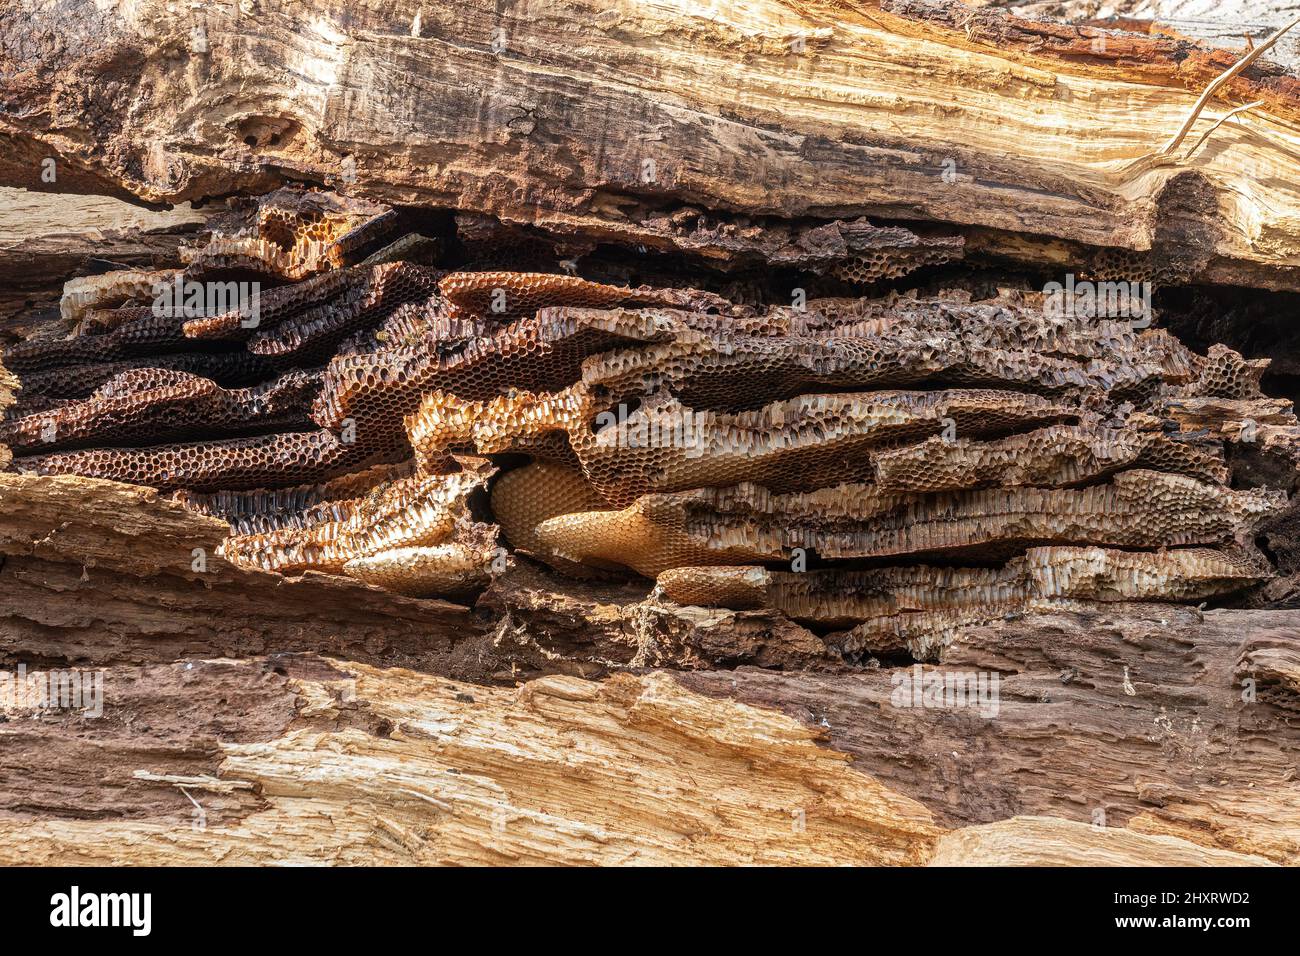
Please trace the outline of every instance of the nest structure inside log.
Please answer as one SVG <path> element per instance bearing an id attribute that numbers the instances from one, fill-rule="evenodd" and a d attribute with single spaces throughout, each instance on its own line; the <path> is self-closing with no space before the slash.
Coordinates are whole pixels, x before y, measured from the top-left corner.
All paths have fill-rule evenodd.
<path id="1" fill-rule="evenodd" d="M 562 574 L 641 580 L 665 601 L 738 610 L 767 607 L 811 628 L 843 653 L 926 652 L 958 626 L 1013 614 L 1116 601 L 1201 602 L 1224 599 L 1267 582 L 1276 569 L 1255 546 L 1257 529 L 1284 509 L 1300 456 L 1295 415 L 1259 389 L 1265 365 L 1218 344 L 1199 355 L 1157 324 L 1053 308 L 1035 292 L 900 294 L 879 284 L 961 259 L 961 240 L 859 221 L 833 224 L 836 242 L 768 258 L 800 267 L 811 280 L 788 305 L 744 293 L 745 281 L 666 270 L 654 282 L 632 285 L 594 258 L 584 268 L 558 247 L 465 218 L 454 251 L 383 206 L 288 188 L 272 194 L 188 253 L 179 271 L 110 273 L 69 282 L 61 309 L 70 332 L 11 346 L 3 360 L 22 386 L 0 429 L 17 471 L 88 476 L 153 486 L 231 524 L 223 555 L 234 563 L 286 574 L 337 573 L 404 594 L 471 602 L 513 561 L 539 562 Z M 1231 450 L 1245 444 L 1281 463 L 1272 485 L 1234 481 Z M 254 298 L 211 308 L 211 289 L 255 289 Z M 178 306 L 193 288 L 206 298 L 198 310 Z"/>

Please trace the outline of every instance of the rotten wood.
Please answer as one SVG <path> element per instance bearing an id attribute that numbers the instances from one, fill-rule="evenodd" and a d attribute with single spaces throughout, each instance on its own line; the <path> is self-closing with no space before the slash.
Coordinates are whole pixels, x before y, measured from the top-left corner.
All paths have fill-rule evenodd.
<path id="1" fill-rule="evenodd" d="M 159 203 L 266 190 L 288 179 L 324 182 L 394 203 L 462 209 L 591 239 L 667 248 L 672 241 L 653 224 L 684 204 L 740 215 L 831 220 L 862 215 L 938 221 L 1140 252 L 1161 246 L 1170 216 L 1191 217 L 1201 228 L 1178 230 L 1223 281 L 1252 281 L 1257 272 L 1295 288 L 1300 258 L 1300 193 L 1287 172 L 1300 145 L 1300 80 L 1263 58 L 1226 83 L 1217 108 L 1261 101 L 1246 123 L 1225 125 L 1186 162 L 1155 156 L 1208 84 L 1236 62 L 1240 52 L 1175 38 L 1032 20 L 940 0 L 700 6 L 571 3 L 541 12 L 530 5 L 312 4 L 292 1 L 189 11 L 152 0 L 128 10 L 79 1 L 45 12 L 10 7 L 2 24 L 0 136 L 5 180 L 41 190 L 41 161 L 56 158 L 60 191 L 94 191 Z M 40 80 L 53 71 L 62 79 L 54 88 Z"/>
<path id="2" fill-rule="evenodd" d="M 474 605 L 399 596 L 330 574 L 285 577 L 236 567 L 217 555 L 228 526 L 145 488 L 89 479 L 0 473 L 0 669 L 103 674 L 103 714 L 0 704 L 0 863 L 466 863 L 1295 864 L 1299 858 L 1300 542 L 1294 506 L 1259 533 L 1280 574 L 1236 609 L 1132 604 L 1022 616 L 960 627 L 925 667 L 904 654 L 849 654 L 777 612 L 677 607 L 647 581 L 564 577 L 516 554 Z M 150 0 L 128 7 L 73 0 L 53 10 L 0 8 L 0 182 L 41 190 L 101 194 L 155 205 L 255 193 L 300 180 L 456 219 L 461 239 L 507 231 L 560 241 L 550 248 L 631 259 L 656 250 L 707 269 L 807 268 L 859 248 L 922 248 L 996 269 L 1083 270 L 1110 251 L 1123 268 L 1176 264 L 1178 282 L 1300 290 L 1299 79 L 1263 57 L 1230 79 L 1189 135 L 1203 135 L 1229 109 L 1256 102 L 1184 159 L 1155 156 L 1208 86 L 1243 54 L 1171 35 L 1033 20 L 937 0 L 723 4 L 519 4 L 269 0 L 196 11 Z M 97 270 L 95 259 L 150 269 L 173 264 L 177 245 L 209 215 L 182 211 L 176 223 L 105 229 L 84 215 L 62 230 L 24 223 L 0 248 L 0 311 L 8 337 L 40 335 L 63 278 Z M 1249 346 L 1285 380 L 1300 374 L 1286 331 L 1290 298 L 1205 307 L 1217 291 L 1169 313 L 1177 333 Z M 970 707 L 930 706 L 897 692 L 911 681 L 972 675 L 996 682 L 997 694 Z M 1285 399 L 1242 404 L 1269 448 L 1295 445 Z M 1282 485 L 1294 475 L 1246 450 L 1229 462 L 1237 486 Z M 1222 421 L 1222 407 L 1185 406 L 1188 424 Z M 18 383 L 0 366 L 0 410 Z"/>
<path id="3" fill-rule="evenodd" d="M 920 706 L 905 692 L 914 674 L 905 667 L 834 676 L 766 672 L 753 669 L 680 675 L 686 687 L 760 706 L 772 706 L 824 728 L 833 746 L 857 757 L 858 763 L 887 785 L 924 802 L 945 825 L 985 823 L 1020 815 L 1049 816 L 1182 836 L 1200 843 L 1295 863 L 1300 855 L 1300 819 L 1297 815 L 1300 701 L 1294 690 L 1294 662 L 1300 638 L 1300 612 L 1215 611 L 1149 606 L 1112 614 L 1052 614 L 963 629 L 929 674 L 999 674 L 997 712 L 989 717 L 973 707 Z"/>
<path id="4" fill-rule="evenodd" d="M 777 712 L 689 692 L 665 673 L 618 677 L 600 685 L 567 676 L 540 679 L 515 690 L 467 685 L 405 671 L 352 664 L 340 670 L 309 658 L 286 662 L 277 675 L 259 660 L 110 668 L 108 683 L 132 687 L 97 723 L 42 718 L 16 731 L 0 723 L 0 740 L 15 776 L 40 759 L 44 766 L 36 782 L 1 780 L 23 803 L 0 808 L 0 863 L 169 864 L 821 864 L 1158 863 L 1177 865 L 1260 865 L 1264 858 L 1208 848 L 1174 837 L 1031 818 L 954 831 L 937 824 L 928 808 L 857 770 L 846 755 L 817 745 L 821 731 Z M 101 781 L 87 781 L 79 768 L 78 751 L 88 746 L 107 769 Z M 143 697 L 160 712 L 157 727 L 122 727 L 138 715 Z M 183 688 L 188 722 L 181 725 L 173 708 Z M 234 710 L 243 711 L 238 730 L 217 723 Z M 97 819 L 86 819 L 84 806 L 108 798 Z M 49 761 L 50 742 L 69 742 Z M 110 787 L 126 789 L 131 799 L 106 794 Z"/>

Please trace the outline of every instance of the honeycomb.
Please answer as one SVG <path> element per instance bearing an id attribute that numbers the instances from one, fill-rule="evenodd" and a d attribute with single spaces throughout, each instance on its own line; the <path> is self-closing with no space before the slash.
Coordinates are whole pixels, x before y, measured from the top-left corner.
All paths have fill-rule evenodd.
<path id="1" fill-rule="evenodd" d="M 960 603 L 950 601 L 945 608 L 915 610 L 908 606 L 869 617 L 832 639 L 845 653 L 904 648 L 919 659 L 931 658 L 961 627 L 1021 613 L 1095 609 L 1099 603 L 1122 601 L 1196 602 L 1227 595 L 1266 579 L 1271 573 L 1237 556 L 1211 549 L 1188 549 L 1153 553 L 1119 551 L 1094 548 L 1040 548 L 1027 550 L 1024 558 L 1008 563 L 1008 569 L 1023 580 L 1012 586 L 1025 596 L 1000 605 L 995 602 L 1006 582 L 992 596 L 984 588 L 966 593 Z M 985 604 L 986 595 L 996 599 Z"/>
<path id="2" fill-rule="evenodd" d="M 997 568 L 910 566 L 858 570 L 770 571 L 761 567 L 682 567 L 659 573 L 656 584 L 670 600 L 681 604 L 746 609 L 771 606 L 797 621 L 829 629 L 849 629 L 874 619 L 886 619 L 905 612 L 972 610 L 1000 615 L 1018 610 L 1031 600 L 1063 599 L 1101 601 L 1143 600 L 1162 601 L 1201 600 L 1237 590 L 1266 576 L 1265 570 L 1240 558 L 1211 549 L 1194 548 L 1159 552 L 1134 552 L 1096 547 L 1047 546 L 1027 549 L 1022 555 Z"/>
<path id="3" fill-rule="evenodd" d="M 323 427 L 337 429 L 351 419 L 358 439 L 380 457 L 408 456 L 412 453 L 404 426 L 405 417 L 416 410 L 424 393 L 444 388 L 469 397 L 492 397 L 522 381 L 541 387 L 560 387 L 579 376 L 582 358 L 620 342 L 649 341 L 667 335 L 668 318 L 638 313 L 590 313 L 574 315 L 565 310 L 543 308 L 535 315 L 496 328 L 486 320 L 451 316 L 438 301 L 426 304 L 422 312 L 408 311 L 394 317 L 388 347 L 372 352 L 338 355 L 330 364 L 312 418 Z"/>
<path id="4" fill-rule="evenodd" d="M 545 458 L 548 449 L 537 443 L 560 430 L 568 436 L 566 452 L 576 456 L 586 480 L 609 505 L 626 504 L 645 493 L 753 481 L 775 491 L 834 484 L 867 476 L 873 448 L 935 434 L 948 422 L 961 432 L 978 434 L 1073 417 L 1078 412 L 1038 395 L 994 390 L 948 390 L 937 392 L 829 393 L 784 400 L 750 411 L 731 413 L 691 410 L 663 391 L 652 394 L 634 411 L 595 429 L 600 407 L 586 386 L 581 384 L 550 396 L 521 391 L 486 402 L 463 401 L 443 391 L 429 393 L 406 424 L 419 464 L 432 471 L 453 451 L 487 454 L 521 451 Z"/>
<path id="5" fill-rule="evenodd" d="M 886 278 L 897 278 L 908 274 L 924 266 L 940 265 L 951 261 L 960 254 L 946 249 L 931 249 L 922 248 L 915 250 L 883 250 L 853 256 L 831 267 L 831 274 L 842 281 L 858 284 L 870 284 Z"/>
<path id="6" fill-rule="evenodd" d="M 125 321 L 102 334 L 77 335 L 64 339 L 39 339 L 18 343 L 6 349 L 4 355 L 5 366 L 22 378 L 33 373 L 47 372 L 72 366 L 136 360 L 156 352 L 178 352 L 196 348 L 195 344 L 186 339 L 178 319 L 155 315 L 150 309 L 145 315 Z"/>
<path id="7" fill-rule="evenodd" d="M 260 293 L 258 305 L 258 327 L 278 325 L 292 320 L 306 311 L 326 305 L 356 285 L 359 269 L 342 269 L 321 274 L 299 283 L 269 289 Z M 182 333 L 187 339 L 244 340 L 253 334 L 245 315 L 237 309 L 215 315 L 190 318 L 182 323 Z"/>
<path id="8" fill-rule="evenodd" d="M 1093 281 L 1112 281 L 1141 282 L 1154 281 L 1161 276 L 1153 257 L 1149 252 L 1114 248 L 1105 248 L 1094 253 L 1085 269 L 1081 270 L 1083 279 Z"/>
<path id="9" fill-rule="evenodd" d="M 368 584 L 413 597 L 447 597 L 458 598 L 481 591 L 491 579 L 490 565 L 494 548 L 451 543 L 435 546 L 396 548 L 374 555 L 352 559 L 344 567 L 345 573 Z"/>
<path id="10" fill-rule="evenodd" d="M 457 316 L 494 317 L 501 320 L 528 315 L 548 306 L 563 306 L 601 308 L 619 305 L 681 307 L 703 312 L 708 310 L 735 311 L 736 307 L 719 296 L 696 290 L 658 289 L 644 286 L 632 289 L 592 282 L 573 276 L 538 273 L 490 272 L 457 272 L 442 279 L 438 287 Z"/>
<path id="11" fill-rule="evenodd" d="M 644 496 L 623 510 L 577 513 L 543 521 L 534 531 L 546 550 L 568 561 L 623 565 L 651 578 L 672 567 L 790 562 L 799 548 L 822 559 L 861 559 L 942 554 L 979 560 L 1041 543 L 1090 544 L 1139 550 L 1231 543 L 1249 523 L 1285 506 L 1285 492 L 1269 490 L 1234 491 L 1179 475 L 1135 469 L 1116 474 L 1108 483 L 1075 489 L 1004 487 L 924 494 L 890 493 L 864 483 L 841 484 L 811 492 L 775 494 L 755 484 Z"/>
<path id="12" fill-rule="evenodd" d="M 1189 395 L 1212 398 L 1235 399 L 1252 399 L 1264 397 L 1260 387 L 1260 379 L 1270 363 L 1268 359 L 1246 360 L 1239 354 L 1224 346 L 1216 344 L 1211 346 L 1196 382 L 1186 390 Z"/>
<path id="13" fill-rule="evenodd" d="M 398 262 L 356 267 L 353 283 L 336 300 L 317 305 L 271 328 L 261 328 L 248 339 L 247 349 L 254 354 L 279 357 L 293 356 L 305 361 L 332 357 L 339 342 L 351 333 L 380 323 L 402 305 L 426 301 L 436 288 L 437 274 L 423 267 Z"/>
<path id="14" fill-rule="evenodd" d="M 122 373 L 139 367 L 135 362 L 120 361 L 67 366 L 23 375 L 16 411 L 21 411 L 38 404 L 38 400 L 57 401 L 87 397 L 109 380 Z M 251 385 L 274 376 L 277 370 L 275 364 L 245 351 L 215 353 L 179 353 L 148 356 L 147 363 L 150 368 L 187 372 L 207 378 L 224 387 Z"/>
<path id="15" fill-rule="evenodd" d="M 1101 479 L 1125 468 L 1146 468 L 1184 475 L 1208 482 L 1227 483 L 1228 470 L 1220 448 L 1204 448 L 1175 440 L 1162 433 L 1105 428 L 1094 425 L 1057 425 L 993 440 L 930 438 L 916 444 L 882 451 L 873 457 L 875 485 L 882 490 L 932 492 L 1001 485 L 1014 486 L 1063 487 Z"/>
<path id="16" fill-rule="evenodd" d="M 152 298 L 152 289 L 159 283 L 168 283 L 174 281 L 176 270 L 121 270 L 110 273 L 74 278 L 66 282 L 60 304 L 61 317 L 70 323 L 83 319 L 90 311 L 110 312 L 124 303 L 139 299 L 147 300 Z"/>
<path id="17" fill-rule="evenodd" d="M 252 437 L 138 446 L 81 449 L 15 458 L 11 465 L 21 471 L 43 475 L 72 474 L 151 486 L 162 490 L 185 489 L 212 491 L 227 488 L 284 487 L 325 480 L 366 464 L 356 444 L 344 442 L 338 435 L 324 428 L 305 431 L 274 433 Z"/>
<path id="18" fill-rule="evenodd" d="M 206 493 L 185 489 L 174 492 L 172 497 L 194 511 L 227 521 L 233 535 L 251 535 L 288 527 L 303 527 L 315 520 L 315 507 L 324 503 L 363 497 L 382 484 L 411 477 L 413 471 L 409 464 L 374 466 L 317 484 L 307 484 L 275 489 L 223 490 Z"/>
<path id="19" fill-rule="evenodd" d="M 1203 361 L 1163 332 L 1135 333 L 1127 323 L 1101 322 L 1081 330 L 1082 321 L 1050 320 L 1039 311 L 1009 303 L 956 307 L 944 302 L 915 301 L 828 300 L 810 303 L 806 313 L 784 308 L 722 328 L 696 324 L 694 336 L 682 335 L 653 348 L 610 352 L 592 360 L 584 369 L 583 382 L 612 396 L 630 395 L 660 382 L 692 406 L 735 409 L 806 392 L 913 386 L 936 380 L 955 385 L 1014 388 L 1083 400 L 1100 392 L 1122 399 L 1144 399 L 1161 387 L 1183 385 L 1197 377 Z"/>
<path id="20" fill-rule="evenodd" d="M 91 335 L 111 332 L 126 323 L 145 318 L 152 314 L 152 308 L 147 306 L 135 306 L 123 304 L 112 308 L 92 308 L 84 312 L 72 332 L 77 335 Z"/>
<path id="21" fill-rule="evenodd" d="M 562 571 L 568 564 L 589 566 L 611 570 L 630 569 L 650 578 L 672 568 L 709 565 L 747 565 L 770 558 L 743 540 L 731 546 L 714 546 L 710 540 L 693 536 L 687 526 L 687 515 L 672 499 L 661 496 L 645 496 L 626 509 L 574 512 L 543 520 L 533 530 L 537 545 L 534 555 Z"/>
<path id="22" fill-rule="evenodd" d="M 723 607 L 739 610 L 770 608 L 806 625 L 837 633 L 830 640 L 847 652 L 907 649 L 922 656 L 960 625 L 994 620 L 1010 614 L 1067 609 L 1089 604 L 1122 601 L 1200 601 L 1229 594 L 1268 578 L 1268 571 L 1238 556 L 1201 548 L 1153 552 L 1133 552 L 1096 547 L 1034 547 L 997 568 L 939 567 L 919 565 L 862 570 L 840 569 L 799 573 L 771 571 L 761 567 L 680 567 L 659 573 L 656 584 L 668 599 L 680 604 Z"/>
<path id="23" fill-rule="evenodd" d="M 252 274 L 274 281 L 299 281 L 341 266 L 376 241 L 390 235 L 399 227 L 399 218 L 392 210 L 366 201 L 341 197 L 330 193 L 284 188 L 262 198 L 245 228 L 214 235 L 204 247 L 182 251 L 186 277 L 200 279 L 229 274 Z"/>
<path id="24" fill-rule="evenodd" d="M 474 525 L 468 503 L 471 492 L 484 486 L 487 475 L 480 472 L 460 472 L 436 476 L 412 476 L 381 484 L 361 497 L 320 501 L 302 509 L 292 522 L 260 532 L 232 534 L 223 545 L 223 555 L 234 562 L 269 570 L 299 573 L 309 570 L 342 572 L 347 562 L 355 558 L 370 557 L 392 549 L 440 545 L 453 540 L 460 525 Z"/>
<path id="25" fill-rule="evenodd" d="M 1245 418 L 1264 428 L 1260 444 L 1300 463 L 1300 427 L 1288 403 L 1264 398 L 1259 385 L 1267 364 L 1216 345 L 1200 356 L 1163 329 L 1054 312 L 1036 292 L 811 298 L 796 309 L 775 281 L 743 267 L 794 270 L 829 287 L 873 284 L 962 257 L 963 241 L 865 221 L 740 227 L 686 211 L 662 224 L 667 243 L 737 267 L 735 279 L 675 274 L 671 261 L 591 273 L 629 279 L 627 287 L 545 270 L 610 259 L 609 251 L 462 215 L 457 237 L 405 233 L 403 213 L 317 191 L 285 188 L 217 220 L 207 243 L 184 252 L 182 272 L 123 272 L 69 282 L 62 310 L 72 332 L 9 347 L 3 363 L 20 378 L 19 400 L 0 418 L 0 442 L 13 450 L 11 468 L 41 474 L 78 474 L 153 486 L 231 527 L 221 553 L 240 566 L 282 574 L 337 573 L 409 596 L 472 601 L 507 564 L 507 548 L 565 574 L 600 572 L 640 579 L 671 601 L 779 613 L 817 629 L 846 654 L 904 646 L 922 654 L 972 620 L 1107 601 L 1203 601 L 1253 586 L 1272 572 L 1254 544 L 1257 523 L 1286 506 L 1284 488 L 1232 489 L 1225 446 L 1245 438 Z M 238 309 L 188 318 L 156 314 L 149 304 L 157 280 L 262 281 L 256 324 Z M 741 305 L 709 289 L 754 290 Z M 1088 269 L 1138 268 L 1099 257 Z"/>
<path id="26" fill-rule="evenodd" d="M 573 469 L 543 461 L 538 461 L 510 471 L 500 477 L 493 487 L 490 500 L 492 513 L 511 547 L 534 554 L 545 553 L 545 548 L 535 532 L 539 525 L 550 518 L 601 509 L 605 504 L 580 473 Z"/>
<path id="27" fill-rule="evenodd" d="M 319 375 L 295 369 L 269 382 L 234 391 L 221 388 L 210 379 L 182 371 L 154 368 L 137 368 L 122 372 L 102 385 L 88 398 L 0 422 L 0 442 L 21 453 L 34 449 L 49 451 L 104 441 L 106 437 L 125 443 L 152 440 L 172 441 L 215 434 L 235 434 L 280 427 L 310 427 L 309 410 L 320 384 Z"/>

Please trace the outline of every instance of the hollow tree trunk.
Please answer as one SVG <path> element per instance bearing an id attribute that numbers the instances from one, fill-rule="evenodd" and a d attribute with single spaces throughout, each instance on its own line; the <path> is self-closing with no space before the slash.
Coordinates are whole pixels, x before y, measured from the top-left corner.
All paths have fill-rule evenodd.
<path id="1" fill-rule="evenodd" d="M 646 580 L 569 577 L 518 559 L 471 602 L 404 597 L 337 574 L 279 575 L 230 562 L 219 552 L 229 527 L 149 488 L 72 475 L 0 473 L 0 655 L 9 669 L 102 671 L 104 720 L 14 704 L 0 718 L 0 863 L 1049 863 L 1294 864 L 1300 857 L 1300 618 L 1295 513 L 1283 510 L 1258 536 L 1274 578 L 1235 608 L 1121 601 L 961 624 L 925 665 L 892 648 L 854 656 L 777 611 L 676 604 Z M 36 190 L 108 194 L 156 205 L 265 192 L 288 181 L 322 184 L 419 213 L 455 210 L 459 239 L 510 224 L 566 249 L 635 261 L 653 251 L 713 273 L 805 266 L 848 249 L 902 248 L 1016 276 L 1120 262 L 1171 286 L 1300 291 L 1299 78 L 1262 59 L 1229 83 L 1206 116 L 1258 100 L 1243 122 L 1202 119 L 1176 148 L 1161 155 L 1206 86 L 1241 54 L 1165 37 L 1025 20 L 945 2 L 688 4 L 268 2 L 190 10 L 156 0 L 116 6 L 73 0 L 52 12 L 25 4 L 0 7 L 0 181 Z M 925 679 L 973 672 L 998 677 L 997 715 L 924 705 Z M 31 336 L 33 303 L 52 303 L 68 270 L 94 271 L 70 242 L 67 261 L 35 269 L 16 251 L 23 304 L 14 335 Z M 138 269 L 179 267 L 173 239 L 131 232 L 95 256 Z M 1241 455 L 1234 481 L 1292 490 L 1294 461 Z M 1270 450 L 1295 442 L 1286 401 L 1254 413 Z M 1188 431 L 1219 429 L 1232 411 L 1202 402 L 1183 409 Z M 0 367 L 0 408 L 22 383 Z"/>

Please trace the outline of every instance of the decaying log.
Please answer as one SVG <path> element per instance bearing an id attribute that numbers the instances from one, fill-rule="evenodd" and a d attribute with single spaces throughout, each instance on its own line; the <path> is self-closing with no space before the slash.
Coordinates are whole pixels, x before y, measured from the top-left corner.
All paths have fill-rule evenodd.
<path id="1" fill-rule="evenodd" d="M 420 5 L 259 0 L 197 11 L 151 0 L 125 7 L 74 0 L 52 10 L 0 7 L 0 182 L 198 208 L 108 233 L 81 214 L 69 233 L 24 225 L 0 246 L 0 301 L 8 344 L 0 373 L 0 675 L 102 677 L 102 713 L 0 696 L 0 863 L 729 863 L 1293 865 L 1300 862 L 1300 556 L 1298 364 L 1288 303 L 1258 290 L 1300 290 L 1300 79 L 1265 58 L 1231 81 L 1179 150 L 1157 156 L 1202 92 L 1240 54 L 1174 36 L 1039 21 L 939 0 L 717 4 Z M 1042 277 L 1151 280 L 1162 293 L 1155 325 L 1054 313 Z M 185 316 L 158 309 L 159 288 L 250 277 L 264 285 L 254 323 L 241 305 Z M 618 429 L 691 421 L 697 445 L 616 440 Z M 1225 111 L 1250 101 L 1252 108 L 1202 136 Z"/>
<path id="2" fill-rule="evenodd" d="M 1130 322 L 1064 309 L 1046 293 L 816 298 L 793 305 L 735 302 L 718 293 L 672 285 L 619 286 L 575 275 L 476 268 L 447 271 L 405 259 L 411 240 L 399 211 L 322 192 L 280 189 L 182 252 L 183 270 L 119 270 L 67 283 L 60 309 L 72 332 L 16 344 L 3 353 L 22 390 L 0 429 L 22 473 L 116 479 L 180 493 L 179 501 L 230 523 L 220 555 L 239 566 L 284 574 L 338 573 L 405 595 L 471 600 L 507 568 L 511 549 L 565 572 L 621 571 L 655 579 L 676 604 L 744 610 L 768 605 L 802 624 L 835 631 L 826 646 L 841 654 L 904 650 L 928 658 L 958 624 L 1073 602 L 1218 599 L 1271 579 L 1271 559 L 1258 550 L 1256 528 L 1286 509 L 1300 432 L 1289 402 L 1265 398 L 1259 387 L 1268 364 L 1215 344 L 1201 357 L 1164 332 Z M 868 286 L 919 267 L 905 229 L 889 232 L 903 244 L 866 252 L 847 243 L 824 245 L 800 266 Z M 211 277 L 254 274 L 275 286 L 243 307 L 226 299 L 205 315 L 162 304 L 164 292 L 221 285 Z M 1237 488 L 1226 455 L 1241 444 L 1275 460 L 1263 488 Z M 474 264 L 508 251 L 458 233 L 446 239 Z M 770 577 L 761 564 L 804 563 L 810 551 L 828 565 L 802 578 Z M 736 597 L 737 573 L 771 582 Z"/>
<path id="3" fill-rule="evenodd" d="M 1030 18 L 1047 18 L 1078 23 L 1101 28 L 1197 39 L 1225 48 L 1249 50 L 1294 18 L 1295 12 L 1286 5 L 1263 0 L 1228 0 L 1220 4 L 1203 0 L 1026 0 L 974 0 L 969 5 L 1006 8 L 1014 14 Z M 1292 69 L 1300 64 L 1300 52 L 1292 35 L 1274 47 L 1269 58 Z"/>
<path id="4" fill-rule="evenodd" d="M 6 804 L 0 815 L 0 863 L 190 864 L 331 863 L 402 865 L 439 863 L 768 864 L 959 864 L 1083 862 L 1108 864 L 1259 865 L 1263 857 L 1202 847 L 1181 838 L 1039 818 L 1017 818 L 990 826 L 946 829 L 923 804 L 884 787 L 841 754 L 816 745 L 820 730 L 768 709 L 719 701 L 685 690 L 669 674 L 622 675 L 600 685 L 562 676 L 540 679 L 513 690 L 465 685 L 401 670 L 333 665 L 310 657 L 284 660 L 274 668 L 259 660 L 110 668 L 105 691 L 129 715 L 157 714 L 147 734 L 131 733 L 108 711 L 99 731 L 48 719 L 6 732 Z M 92 782 L 77 771 L 89 748 L 100 771 Z M 232 710 L 240 713 L 239 730 L 229 728 Z"/>
<path id="5" fill-rule="evenodd" d="M 1098 820 L 1295 863 L 1300 847 L 1300 820 L 1295 813 L 1298 786 L 1294 660 L 1300 623 L 1297 612 L 1197 611 L 1152 606 L 1127 608 L 1123 614 L 1062 613 L 965 628 L 943 654 L 937 673 L 998 673 L 1001 702 L 992 720 L 975 712 L 919 706 L 899 694 L 900 669 L 888 668 L 850 676 L 776 674 L 749 670 L 682 675 L 685 686 L 755 704 L 779 707 L 793 716 L 821 723 L 835 747 L 853 754 L 880 782 L 922 801 L 947 825 L 990 822 L 1018 815 L 1047 815 L 1087 822 Z"/>
<path id="6" fill-rule="evenodd" d="M 726 231 L 748 227 L 733 216 L 822 221 L 864 215 L 945 222 L 980 235 L 989 228 L 1022 236 L 1016 255 L 1038 260 L 1041 240 L 1058 239 L 1121 251 L 1155 251 L 1159 264 L 1225 281 L 1296 288 L 1300 253 L 1300 196 L 1289 171 L 1299 144 L 1300 81 L 1265 59 L 1234 79 L 1215 108 L 1260 101 L 1241 123 L 1225 123 L 1192 155 L 1155 156 L 1184 120 L 1202 89 L 1236 61 L 1238 53 L 1174 38 L 1031 20 L 942 0 L 681 5 L 575 2 L 542 11 L 528 5 L 333 4 L 265 3 L 190 11 L 155 0 L 119 9 L 81 0 L 54 8 L 9 7 L 3 15 L 0 75 L 7 89 L 0 118 L 4 178 L 34 188 L 106 192 L 160 203 L 266 190 L 289 178 L 338 184 L 390 202 L 471 210 L 593 241 L 618 240 L 661 250 L 694 244 L 700 210 L 712 210 Z M 62 170 L 54 188 L 40 177 L 46 157 Z"/>

